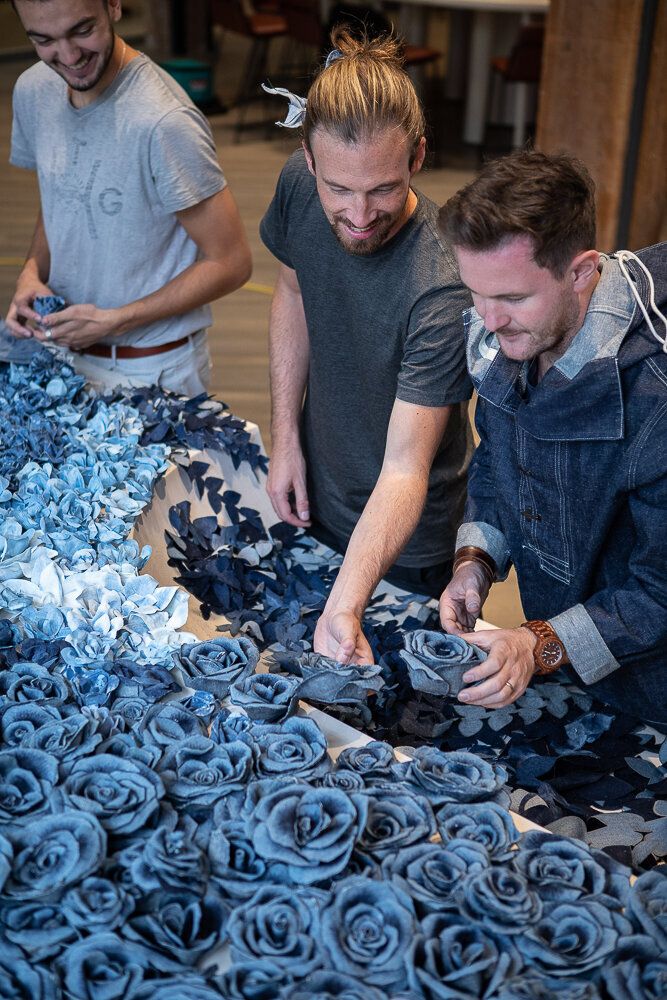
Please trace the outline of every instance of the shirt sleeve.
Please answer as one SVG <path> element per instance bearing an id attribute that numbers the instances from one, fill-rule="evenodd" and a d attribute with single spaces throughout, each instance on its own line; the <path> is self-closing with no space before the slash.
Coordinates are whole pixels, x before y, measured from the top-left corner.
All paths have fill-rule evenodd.
<path id="1" fill-rule="evenodd" d="M 167 215 L 193 207 L 221 190 L 227 185 L 218 160 L 212 133 L 206 121 L 197 109 L 184 106 L 170 111 L 161 118 L 154 128 L 151 137 L 149 151 L 150 168 L 159 202 Z"/>
<path id="2" fill-rule="evenodd" d="M 292 258 L 288 249 L 288 217 L 291 185 L 288 180 L 288 174 L 290 170 L 290 162 L 281 171 L 274 196 L 260 224 L 260 236 L 264 244 L 274 257 L 287 267 L 293 268 Z"/>
<path id="3" fill-rule="evenodd" d="M 35 170 L 37 166 L 35 156 L 34 145 L 29 135 L 24 107 L 24 87 L 20 78 L 14 89 L 12 101 L 13 107 L 13 116 L 11 137 L 10 162 L 14 166 L 27 169 Z"/>
<path id="4" fill-rule="evenodd" d="M 470 304 L 469 294 L 458 279 L 453 278 L 451 282 L 421 297 L 411 312 L 397 384 L 397 398 L 406 402 L 428 406 L 444 406 L 462 402 L 471 398 L 472 386 L 466 368 L 464 328 L 462 314 Z"/>

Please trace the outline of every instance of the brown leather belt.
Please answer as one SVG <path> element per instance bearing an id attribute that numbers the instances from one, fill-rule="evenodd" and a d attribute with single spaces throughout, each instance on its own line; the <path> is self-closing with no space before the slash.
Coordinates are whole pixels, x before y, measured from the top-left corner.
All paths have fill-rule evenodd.
<path id="1" fill-rule="evenodd" d="M 124 345 L 115 346 L 115 358 L 120 359 L 142 358 L 164 353 L 178 348 L 188 343 L 190 336 L 185 336 L 177 340 L 163 344 L 146 347 L 135 347 Z M 103 344 L 94 344 L 76 352 L 91 355 L 98 357 L 113 358 L 113 349 L 111 345 Z"/>

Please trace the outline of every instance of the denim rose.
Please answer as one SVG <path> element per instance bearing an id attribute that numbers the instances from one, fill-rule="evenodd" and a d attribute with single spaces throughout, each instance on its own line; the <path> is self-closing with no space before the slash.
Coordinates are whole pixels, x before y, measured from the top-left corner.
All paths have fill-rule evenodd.
<path id="1" fill-rule="evenodd" d="M 448 803 L 436 812 L 436 820 L 439 834 L 445 843 L 455 839 L 462 839 L 477 842 L 487 850 L 490 857 L 495 861 L 505 861 L 514 856 L 512 848 L 519 838 L 519 834 L 510 814 L 494 802 L 484 802 L 462 803 Z"/>
<path id="2" fill-rule="evenodd" d="M 230 697 L 232 704 L 242 708 L 251 720 L 258 722 L 273 723 L 280 722 L 297 712 L 300 682 L 297 678 L 271 673 L 265 674 L 256 674 L 232 685 L 230 689 Z"/>
<path id="3" fill-rule="evenodd" d="M 376 859 L 381 859 L 388 854 L 427 840 L 436 832 L 435 818 L 428 800 L 422 796 L 418 796 L 406 789 L 395 786 L 375 787 L 364 796 L 368 804 L 367 818 L 359 840 L 359 847 Z"/>
<path id="4" fill-rule="evenodd" d="M 468 878 L 457 890 L 457 899 L 461 914 L 480 924 L 492 932 L 514 935 L 526 931 L 528 926 L 537 922 L 542 914 L 542 904 L 540 898 L 530 887 L 526 879 L 522 876 L 504 867 L 494 865 Z"/>
<path id="5" fill-rule="evenodd" d="M 466 877 L 488 868 L 488 859 L 484 848 L 478 844 L 453 841 L 454 849 L 447 845 L 427 843 L 404 849 L 385 858 L 382 864 L 383 876 L 400 886 L 414 901 L 418 914 L 422 915 L 447 909 L 457 909 L 457 901 L 453 898 L 455 892 Z"/>
<path id="6" fill-rule="evenodd" d="M 61 994 L 57 980 L 48 970 L 22 959 L 19 952 L 8 954 L 6 948 L 0 952 L 0 997 L 7 998 L 11 1000 L 60 1000 Z"/>
<path id="7" fill-rule="evenodd" d="M 39 817 L 25 827 L 8 830 L 8 838 L 12 841 L 14 856 L 11 871 L 4 886 L 4 895 L 17 900 L 48 899 L 50 895 L 77 883 L 97 869 L 106 855 L 106 835 L 96 818 L 89 814 L 66 810 L 58 815 Z"/>
<path id="8" fill-rule="evenodd" d="M 283 1000 L 283 990 L 291 980 L 287 971 L 271 961 L 262 959 L 256 959 L 235 964 L 216 981 L 220 992 L 216 997 L 222 996 L 228 1000 Z M 182 1000 L 180 996 L 174 996 L 173 1000 Z"/>
<path id="9" fill-rule="evenodd" d="M 259 776 L 267 778 L 287 775 L 310 779 L 324 776 L 331 768 L 331 762 L 328 755 L 326 738 L 317 725 L 309 718 L 291 717 L 280 725 L 266 725 L 259 728 L 256 737 L 257 758 L 256 771 Z"/>
<path id="10" fill-rule="evenodd" d="M 68 630 L 65 616 L 60 609 L 53 605 L 48 604 L 40 607 L 33 606 L 25 609 L 20 617 L 20 622 L 26 636 L 33 638 L 47 640 L 53 640 L 66 637 Z"/>
<path id="11" fill-rule="evenodd" d="M 182 669 L 188 685 L 196 690 L 205 690 L 222 699 L 226 696 L 232 683 L 237 682 L 254 673 L 259 657 L 259 651 L 252 640 L 242 635 L 236 638 L 219 637 L 203 642 L 183 645 L 176 655 L 176 661 Z"/>
<path id="12" fill-rule="evenodd" d="M 206 728 L 202 720 L 195 714 L 175 703 L 157 704 L 147 712 L 137 729 L 144 742 L 164 747 L 169 747 L 174 743 L 191 736 L 205 736 Z"/>
<path id="13" fill-rule="evenodd" d="M 25 702 L 55 705 L 63 704 L 70 696 L 69 688 L 65 679 L 53 674 L 45 667 L 35 663 L 26 662 L 16 664 L 11 671 L 0 672 L 0 692 L 4 692 L 9 700 L 15 702 Z"/>
<path id="14" fill-rule="evenodd" d="M 411 684 L 415 690 L 442 697 L 455 697 L 465 685 L 462 679 L 465 672 L 485 660 L 487 654 L 477 647 L 454 635 L 426 630 L 416 630 L 404 635 L 404 649 L 402 656 L 407 666 Z"/>
<path id="15" fill-rule="evenodd" d="M 638 998 L 645 1000 L 662 1000 L 667 994 L 667 956 L 656 951 L 655 942 L 652 938 L 645 935 L 633 935 L 622 942 L 612 958 L 602 966 L 601 975 L 608 996 L 613 1000 L 634 1000 Z"/>
<path id="16" fill-rule="evenodd" d="M 335 884 L 331 898 L 321 915 L 321 942 L 330 966 L 345 974 L 375 986 L 390 986 L 395 990 L 406 986 L 406 965 L 409 949 L 417 926 L 411 899 L 398 888 L 389 883 L 376 882 L 354 875 Z"/>
<path id="17" fill-rule="evenodd" d="M 444 752 L 432 747 L 420 747 L 415 751 L 414 760 L 394 765 L 394 772 L 399 779 L 404 781 L 421 794 L 427 796 L 436 807 L 449 802 L 473 802 L 493 799 L 500 791 L 507 781 L 507 773 L 503 767 L 486 761 L 476 754 L 463 751 Z"/>
<path id="18" fill-rule="evenodd" d="M 630 873 L 600 851 L 592 851 L 582 842 L 541 831 L 528 831 L 522 838 L 519 849 L 513 856 L 513 865 L 538 891 L 543 901 L 573 902 L 580 898 L 592 896 L 614 908 L 620 908 L 628 896 Z M 667 948 L 667 933 L 664 941 Z M 667 902 L 667 890 L 664 897 Z"/>
<path id="19" fill-rule="evenodd" d="M 125 941 L 112 932 L 94 934 L 72 945 L 57 962 L 67 997 L 73 1000 L 134 1000 L 142 983 L 153 976 L 154 970 L 178 972 L 178 966 L 164 957 L 139 945 Z"/>
<path id="20" fill-rule="evenodd" d="M 544 974 L 556 976 L 576 976 L 601 967 L 608 962 L 618 945 L 620 939 L 632 933 L 631 925 L 621 915 L 595 900 L 588 899 L 570 903 L 559 903 L 546 907 L 541 919 L 527 930 L 521 941 L 521 948 L 527 964 Z"/>
<path id="21" fill-rule="evenodd" d="M 201 899 L 183 894 L 159 893 L 151 901 L 151 913 L 135 914 L 122 931 L 127 939 L 136 941 L 172 957 L 186 966 L 195 964 L 219 945 L 224 937 L 228 911 L 219 897 L 211 894 Z"/>
<path id="22" fill-rule="evenodd" d="M 224 709 L 217 714 L 212 723 L 209 736 L 213 742 L 223 744 L 239 740 L 251 746 L 255 743 L 252 733 L 254 723 L 247 716 L 241 713 L 231 713 Z"/>
<path id="23" fill-rule="evenodd" d="M 190 972 L 182 971 L 172 977 L 144 982 L 133 995 L 133 1000 L 220 1000 L 221 993 L 203 977 Z M 231 994 L 222 993 L 226 997 Z"/>
<path id="24" fill-rule="evenodd" d="M 392 781 L 391 766 L 396 763 L 393 749 L 390 744 L 382 741 L 372 741 L 362 746 L 345 748 L 339 755 L 336 762 L 337 769 L 350 769 L 363 775 L 369 785 L 376 781 Z"/>
<path id="25" fill-rule="evenodd" d="M 205 893 L 208 877 L 208 864 L 203 850 L 197 841 L 198 826 L 190 817 L 173 815 L 143 841 L 135 842 L 115 857 L 120 869 L 126 869 L 126 874 L 122 878 L 123 884 L 135 894 L 149 892 L 154 890 L 185 891 L 201 896 Z"/>
<path id="26" fill-rule="evenodd" d="M 264 860 L 256 851 L 251 840 L 245 832 L 245 826 L 242 822 L 229 820 L 214 829 L 209 840 L 208 851 L 210 863 L 210 874 L 217 887 L 227 896 L 239 899 L 246 899 L 254 894 L 259 884 L 271 880 L 268 876 L 269 868 Z"/>
<path id="27" fill-rule="evenodd" d="M 447 1000 L 452 997 L 461 1000 L 482 1000 L 487 997 L 497 996 L 497 990 L 504 980 L 520 968 L 520 960 L 517 954 L 504 940 L 483 928 L 465 922 L 457 913 L 431 914 L 424 919 L 422 933 L 418 934 L 411 947 L 408 965 L 410 985 L 426 1000 Z"/>
<path id="28" fill-rule="evenodd" d="M 58 767 L 56 759 L 42 751 L 22 748 L 0 751 L 0 826 L 9 823 L 24 823 L 31 820 L 36 816 L 50 810 L 49 800 L 58 779 Z"/>
<path id="29" fill-rule="evenodd" d="M 334 704 L 350 703 L 358 705 L 366 702 L 369 693 L 377 694 L 385 684 L 380 674 L 382 669 L 376 664 L 354 664 L 344 665 L 332 659 L 319 654 L 307 653 L 300 658 L 299 665 L 302 676 L 300 696 L 304 700 Z"/>
<path id="30" fill-rule="evenodd" d="M 159 767 L 171 800 L 183 809 L 211 808 L 221 798 L 242 791 L 252 774 L 252 750 L 244 743 L 239 741 L 222 745 L 216 744 L 204 737 L 196 736 L 180 741 L 165 752 Z"/>
<path id="31" fill-rule="evenodd" d="M 120 758 L 105 754 L 99 754 L 79 760 L 75 763 L 64 783 L 63 790 L 73 807 L 95 814 L 107 831 L 116 836 L 126 836 L 144 827 L 159 807 L 159 801 L 166 792 L 160 777 L 140 761 L 128 757 Z"/>
<path id="32" fill-rule="evenodd" d="M 0 834 L 0 892 L 11 869 L 13 853 L 12 844 L 7 838 Z"/>
<path id="33" fill-rule="evenodd" d="M 122 926 L 134 907 L 134 899 L 124 888 L 105 878 L 91 876 L 85 879 L 78 885 L 68 890 L 63 897 L 61 903 L 62 911 L 70 925 L 80 931 L 95 933 L 99 931 L 112 930 Z"/>
<path id="34" fill-rule="evenodd" d="M 363 790 L 367 787 L 363 775 L 357 771 L 342 768 L 335 771 L 328 772 L 318 779 L 316 783 L 324 787 L 336 788 L 349 793 Z"/>
<path id="35" fill-rule="evenodd" d="M 57 706 L 26 703 L 13 703 L 9 702 L 0 708 L 0 744 L 6 747 L 29 745 L 32 734 L 44 725 L 60 720 L 61 716 Z"/>
<path id="36" fill-rule="evenodd" d="M 66 916 L 59 904 L 39 903 L 35 902 L 5 907 L 0 910 L 0 932 L 3 938 L 20 947 L 25 957 L 35 962 L 42 962 L 61 953 L 64 948 L 78 937 L 77 931 L 67 922 Z"/>
<path id="37" fill-rule="evenodd" d="M 342 872 L 347 865 L 360 830 L 365 823 L 367 804 L 364 796 L 348 795 L 338 789 L 314 787 L 304 783 L 284 783 L 271 790 L 270 783 L 261 782 L 269 785 L 268 791 L 259 798 L 246 821 L 255 849 L 265 861 L 284 864 L 290 879 L 297 884 L 310 884 L 323 881 Z"/>
<path id="38" fill-rule="evenodd" d="M 91 755 L 102 741 L 100 720 L 78 712 L 61 719 L 59 718 L 44 723 L 24 741 L 24 745 L 47 752 L 58 761 L 65 772 L 69 770 L 73 763 L 81 757 Z"/>
<path id="39" fill-rule="evenodd" d="M 295 984 L 283 994 L 285 1000 L 387 1000 L 387 995 L 379 990 L 364 983 L 360 983 L 357 979 L 331 971 L 317 971 L 308 977 L 307 981 Z"/>
<path id="40" fill-rule="evenodd" d="M 259 889 L 249 901 L 237 907 L 230 916 L 227 929 L 231 945 L 232 961 L 247 961 L 253 959 L 267 959 L 297 979 L 306 976 L 323 963 L 318 943 L 320 934 L 318 910 L 325 898 L 324 894 L 307 892 L 300 888 L 268 886 Z"/>
<path id="41" fill-rule="evenodd" d="M 659 950 L 664 953 L 667 949 L 667 880 L 660 870 L 655 870 L 641 874 L 632 885 L 627 902 L 626 915 L 640 932 L 649 935 L 656 943 Z"/>

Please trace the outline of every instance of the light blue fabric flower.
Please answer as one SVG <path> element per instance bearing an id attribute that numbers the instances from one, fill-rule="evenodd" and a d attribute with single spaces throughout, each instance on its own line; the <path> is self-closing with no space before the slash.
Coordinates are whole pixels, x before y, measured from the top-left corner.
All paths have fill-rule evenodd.
<path id="1" fill-rule="evenodd" d="M 446 844 L 455 839 L 463 839 L 480 844 L 495 862 L 506 861 L 516 856 L 512 846 L 519 840 L 519 833 L 510 814 L 494 802 L 481 802 L 463 803 L 457 802 L 445 805 L 436 812 L 436 819 L 438 830 L 442 839 Z M 528 877 L 522 866 L 517 869 Z"/>
<path id="2" fill-rule="evenodd" d="M 319 945 L 320 931 L 318 912 L 327 896 L 293 887 L 266 886 L 258 889 L 251 899 L 236 908 L 231 914 L 228 925 L 232 959 L 236 962 L 264 959 L 289 972 L 291 976 L 302 979 L 323 963 Z"/>
<path id="3" fill-rule="evenodd" d="M 426 630 L 416 630 L 404 635 L 404 649 L 402 656 L 407 666 L 411 684 L 415 690 L 442 697 L 455 697 L 464 686 L 463 676 L 468 670 L 486 659 L 487 654 L 478 647 L 468 643 L 458 636 Z"/>

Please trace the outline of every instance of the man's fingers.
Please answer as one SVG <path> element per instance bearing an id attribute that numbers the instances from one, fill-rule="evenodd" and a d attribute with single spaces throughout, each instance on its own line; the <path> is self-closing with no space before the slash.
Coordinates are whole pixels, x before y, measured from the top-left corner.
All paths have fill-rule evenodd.
<path id="1" fill-rule="evenodd" d="M 296 513 L 301 524 L 310 524 L 310 514 L 309 503 L 306 489 L 304 483 L 295 484 L 294 492 Z"/>
<path id="2" fill-rule="evenodd" d="M 465 596 L 465 609 L 471 614 L 477 616 L 481 610 L 481 599 L 479 593 L 475 588 L 470 587 L 466 589 Z"/>

